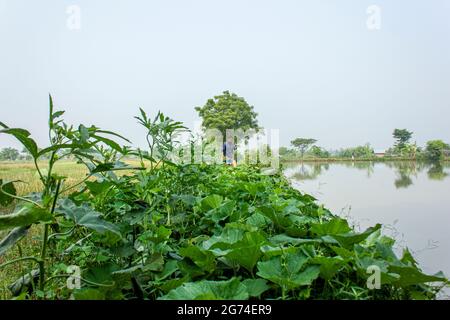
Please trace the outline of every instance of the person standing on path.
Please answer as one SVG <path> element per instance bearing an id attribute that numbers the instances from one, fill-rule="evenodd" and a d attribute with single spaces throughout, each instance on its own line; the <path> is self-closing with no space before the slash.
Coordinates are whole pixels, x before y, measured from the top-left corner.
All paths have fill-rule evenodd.
<path id="1" fill-rule="evenodd" d="M 224 160 L 225 164 L 230 165 L 236 166 L 236 162 L 234 160 L 234 154 L 235 146 L 233 141 L 233 137 L 227 137 L 227 138 L 224 144 L 223 145 L 223 152 Z"/>

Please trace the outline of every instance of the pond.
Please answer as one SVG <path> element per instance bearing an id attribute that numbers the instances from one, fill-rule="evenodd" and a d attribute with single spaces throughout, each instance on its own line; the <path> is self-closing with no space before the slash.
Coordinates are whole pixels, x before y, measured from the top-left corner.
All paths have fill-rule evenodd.
<path id="1" fill-rule="evenodd" d="M 424 271 L 431 274 L 441 271 L 450 276 L 450 163 L 432 164 L 411 161 L 407 162 L 351 162 L 309 163 L 284 163 L 286 176 L 291 180 L 294 187 L 317 198 L 319 203 L 323 204 L 334 213 L 347 218 L 358 228 L 364 229 L 377 223 L 383 223 L 385 234 L 393 237 L 398 241 L 397 250 L 401 253 L 401 248 L 407 246 L 413 253 Z M 445 295 L 450 294 L 447 289 Z"/>

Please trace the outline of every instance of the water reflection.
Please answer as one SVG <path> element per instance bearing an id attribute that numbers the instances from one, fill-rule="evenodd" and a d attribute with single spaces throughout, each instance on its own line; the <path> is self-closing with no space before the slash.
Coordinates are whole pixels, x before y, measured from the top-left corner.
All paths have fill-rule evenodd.
<path id="1" fill-rule="evenodd" d="M 441 181 L 445 179 L 449 176 L 448 170 L 450 167 L 450 162 L 438 163 L 434 163 L 415 161 L 401 161 L 383 162 L 361 161 L 354 162 L 348 161 L 343 162 L 295 162 L 285 163 L 284 167 L 288 177 L 297 181 L 316 180 L 330 168 L 330 165 L 336 165 L 354 169 L 361 171 L 365 171 L 367 178 L 371 178 L 375 171 L 375 166 L 381 165 L 391 169 L 395 174 L 395 178 L 393 182 L 394 186 L 398 189 L 406 189 L 413 185 L 414 181 L 420 173 L 425 172 L 429 180 Z"/>
<path id="2" fill-rule="evenodd" d="M 448 173 L 444 171 L 444 166 L 440 163 L 436 163 L 428 169 L 427 174 L 428 174 L 428 178 L 432 180 L 436 180 L 440 181 L 445 179 L 448 175 Z"/>
<path id="3" fill-rule="evenodd" d="M 299 180 L 314 180 L 318 178 L 323 172 L 328 170 L 329 168 L 329 164 L 327 163 L 308 163 L 310 164 L 301 163 L 296 169 L 292 176 L 294 179 Z"/>

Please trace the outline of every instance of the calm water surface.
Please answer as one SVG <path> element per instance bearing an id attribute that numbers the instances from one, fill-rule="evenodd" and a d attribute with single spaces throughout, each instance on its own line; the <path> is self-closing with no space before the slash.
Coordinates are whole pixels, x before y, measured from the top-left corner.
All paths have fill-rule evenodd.
<path id="1" fill-rule="evenodd" d="M 383 162 L 379 163 L 363 162 L 346 162 L 342 163 L 291 163 L 285 164 L 285 174 L 300 191 L 308 193 L 314 196 L 334 213 L 342 216 L 349 217 L 352 223 L 363 229 L 381 222 L 384 226 L 384 233 L 393 237 L 399 241 L 397 249 L 407 246 L 414 254 L 425 272 L 432 273 L 443 271 L 448 277 L 450 273 L 450 163 L 435 165 L 413 162 Z M 446 294 L 450 293 L 447 288 Z"/>

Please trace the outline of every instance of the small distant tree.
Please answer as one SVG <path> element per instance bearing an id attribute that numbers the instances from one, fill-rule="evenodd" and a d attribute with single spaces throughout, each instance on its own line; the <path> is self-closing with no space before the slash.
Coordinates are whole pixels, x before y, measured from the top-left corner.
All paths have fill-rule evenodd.
<path id="1" fill-rule="evenodd" d="M 14 161 L 18 159 L 20 155 L 19 151 L 17 149 L 6 147 L 8 148 L 3 148 L 0 152 L 0 160 L 9 161 Z"/>
<path id="2" fill-rule="evenodd" d="M 395 140 L 396 140 L 395 145 L 399 150 L 403 149 L 409 142 L 412 137 L 413 133 L 414 132 L 411 132 L 406 129 L 395 129 L 393 133 L 393 136 Z"/>
<path id="3" fill-rule="evenodd" d="M 282 146 L 279 149 L 279 155 L 282 156 L 288 155 L 290 153 L 290 149 L 286 147 Z"/>
<path id="4" fill-rule="evenodd" d="M 311 146 L 317 142 L 317 140 L 316 139 L 306 138 L 297 138 L 291 141 L 291 145 L 298 149 L 300 153 L 302 158 L 303 158 L 305 153 Z"/>
<path id="5" fill-rule="evenodd" d="M 279 156 L 284 158 L 285 159 L 294 159 L 297 155 L 297 153 L 295 149 L 283 146 L 279 148 Z"/>
<path id="6" fill-rule="evenodd" d="M 431 140 L 433 141 L 428 141 L 426 147 L 425 152 L 426 158 L 432 161 L 437 161 L 441 160 L 444 156 L 444 154 L 450 150 L 450 146 L 441 140 Z"/>
<path id="7" fill-rule="evenodd" d="M 21 158 L 24 160 L 30 160 L 32 159 L 32 155 L 31 154 L 26 148 L 23 148 L 21 152 Z"/>
<path id="8" fill-rule="evenodd" d="M 330 157 L 330 152 L 326 150 L 325 149 L 315 145 L 311 147 L 310 151 L 309 151 L 312 156 L 319 158 L 326 158 Z"/>
<path id="9" fill-rule="evenodd" d="M 341 150 L 337 152 L 337 156 L 341 158 L 349 158 L 353 157 L 358 158 L 370 158 L 374 156 L 374 151 L 372 147 L 371 147 L 369 143 L 366 144 L 361 146 L 359 146 L 352 148 L 341 149 Z"/>

